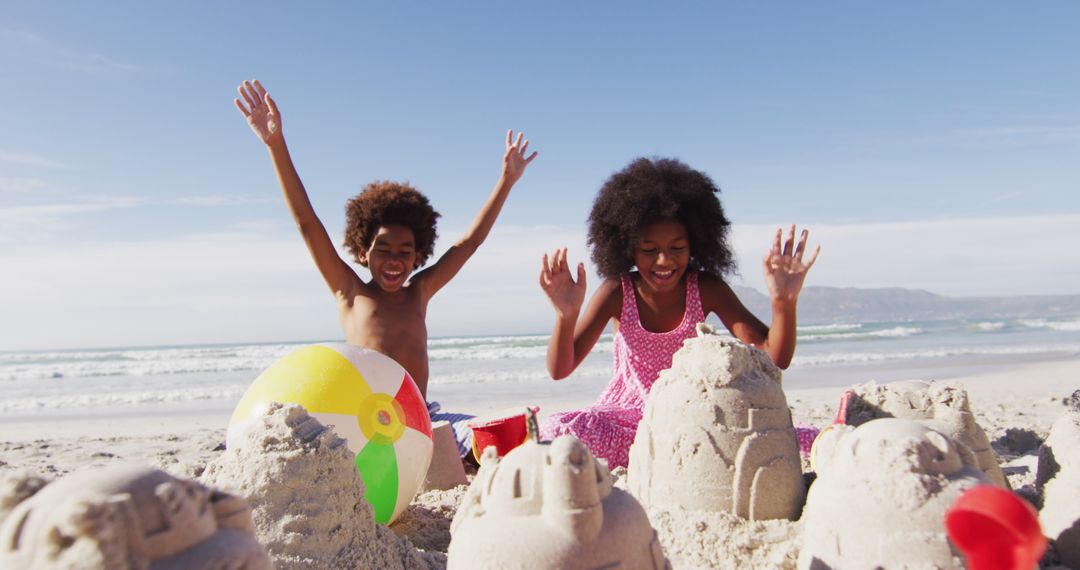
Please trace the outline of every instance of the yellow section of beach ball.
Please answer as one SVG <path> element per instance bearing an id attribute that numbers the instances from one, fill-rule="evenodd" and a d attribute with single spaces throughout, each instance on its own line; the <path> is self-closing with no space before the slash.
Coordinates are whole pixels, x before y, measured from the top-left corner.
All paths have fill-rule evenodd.
<path id="1" fill-rule="evenodd" d="M 372 393 L 366 382 L 354 365 L 337 351 L 325 346 L 313 345 L 293 351 L 270 366 L 255 380 L 236 407 L 230 423 L 243 421 L 250 417 L 253 406 L 273 401 L 299 403 L 310 412 L 332 413 L 354 416 L 363 403 L 371 398 Z"/>

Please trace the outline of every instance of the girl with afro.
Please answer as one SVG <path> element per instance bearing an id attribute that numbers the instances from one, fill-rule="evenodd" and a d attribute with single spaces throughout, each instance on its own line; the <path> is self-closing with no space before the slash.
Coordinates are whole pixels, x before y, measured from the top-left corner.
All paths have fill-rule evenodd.
<path id="1" fill-rule="evenodd" d="M 647 395 L 659 372 L 670 367 L 674 354 L 711 312 L 715 314 L 735 337 L 768 353 L 776 365 L 784 369 L 790 364 L 796 344 L 796 303 L 807 273 L 820 251 L 820 246 L 805 260 L 808 232 L 804 229 L 796 244 L 794 224 L 784 240 L 780 229 L 764 259 L 765 280 L 772 303 L 772 323 L 767 327 L 742 304 L 722 276 L 734 269 L 733 255 L 728 243 L 729 222 L 717 197 L 718 189 L 709 177 L 677 160 L 638 158 L 606 180 L 595 201 L 589 218 L 588 241 L 599 275 L 605 279 L 581 313 L 586 290 L 584 263 L 577 264 L 575 280 L 569 267 L 565 248 L 544 256 L 539 283 L 555 309 L 556 321 L 547 356 L 548 371 L 555 381 L 568 376 L 588 354 L 610 321 L 614 329 L 614 376 L 596 402 L 590 408 L 553 415 L 542 424 L 541 435 L 547 440 L 568 433 L 583 441 L 596 456 L 607 458 L 610 467 L 627 466 L 629 447 L 633 441 Z"/>

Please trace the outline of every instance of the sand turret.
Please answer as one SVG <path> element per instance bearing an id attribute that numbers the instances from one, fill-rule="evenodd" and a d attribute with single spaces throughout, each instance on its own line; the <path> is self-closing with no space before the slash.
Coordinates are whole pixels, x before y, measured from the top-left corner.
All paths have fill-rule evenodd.
<path id="1" fill-rule="evenodd" d="M 250 508 L 243 498 L 211 489 L 196 482 L 176 478 L 157 469 L 139 465 L 117 465 L 102 469 L 91 469 L 75 473 L 49 484 L 13 508 L 0 527 L 0 567 L 12 569 L 25 568 L 177 568 L 227 568 L 270 569 L 268 552 L 255 540 Z"/>
<path id="2" fill-rule="evenodd" d="M 971 410 L 968 395 L 963 386 L 957 383 L 912 380 L 881 384 L 870 382 L 851 388 L 853 396 L 847 400 L 846 424 L 857 426 L 874 419 L 892 417 L 919 421 L 969 448 L 974 455 L 976 464 L 990 479 L 994 484 L 1007 488 L 1008 484 L 986 434 L 977 423 Z"/>
<path id="3" fill-rule="evenodd" d="M 717 336 L 711 326 L 699 325 L 699 337 L 687 340 L 674 356 L 671 368 L 662 372 L 652 388 L 629 455 L 628 490 L 647 507 L 729 512 L 750 520 L 798 519 L 805 494 L 797 438 L 781 383 L 781 373 L 766 354 L 733 339 Z"/>
<path id="4" fill-rule="evenodd" d="M 963 560 L 949 545 L 944 524 L 946 510 L 966 490 L 990 480 L 977 466 L 975 457 L 968 448 L 920 422 L 900 419 L 878 419 L 856 427 L 837 424 L 815 444 L 816 480 L 810 488 L 803 516 L 804 530 L 798 567 L 806 569 L 854 569 L 903 566 L 913 568 L 964 568 Z"/>
<path id="5" fill-rule="evenodd" d="M 1074 568 L 1080 567 L 1080 412 L 1073 411 L 1059 418 L 1052 427 L 1048 437 L 1040 450 L 1036 486 L 1042 491 L 1043 507 L 1039 514 L 1045 535 L 1054 541 L 1054 549 L 1062 563 Z"/>
<path id="6" fill-rule="evenodd" d="M 657 570 L 669 567 L 643 508 L 631 495 L 613 487 L 609 470 L 593 457 L 581 442 L 571 436 L 562 436 L 549 443 L 526 442 L 500 459 L 492 446 L 486 449 L 479 470 L 452 523 L 452 537 L 448 554 L 448 568 L 598 569 L 611 567 Z"/>

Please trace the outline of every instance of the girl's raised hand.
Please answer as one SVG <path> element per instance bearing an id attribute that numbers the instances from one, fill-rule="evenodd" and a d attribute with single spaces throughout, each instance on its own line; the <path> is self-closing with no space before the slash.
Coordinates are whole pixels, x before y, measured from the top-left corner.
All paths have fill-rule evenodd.
<path id="1" fill-rule="evenodd" d="M 523 133 L 519 132 L 515 141 L 513 135 L 513 129 L 507 131 L 506 142 L 506 149 L 503 160 L 503 176 L 511 183 L 515 183 L 520 179 L 526 168 L 536 157 L 539 154 L 535 151 L 526 158 L 526 152 L 529 144 L 529 140 L 523 140 Z"/>
<path id="2" fill-rule="evenodd" d="M 795 245 L 795 224 L 790 229 L 786 240 L 782 243 L 782 229 L 777 230 L 772 248 L 764 258 L 764 269 L 766 284 L 772 300 L 792 301 L 796 300 L 800 292 L 807 273 L 814 263 L 820 251 L 820 244 L 816 247 L 809 259 L 803 259 L 808 237 L 808 230 L 804 229 L 797 245 Z"/>
<path id="3" fill-rule="evenodd" d="M 571 316 L 576 318 L 584 301 L 586 290 L 586 276 L 584 264 L 580 262 L 577 267 L 577 281 L 573 279 L 567 263 L 567 248 L 556 250 L 549 260 L 547 253 L 543 256 L 541 273 L 539 281 L 541 287 L 560 316 Z"/>
<path id="4" fill-rule="evenodd" d="M 244 81 L 238 88 L 241 98 L 234 99 L 234 103 L 246 118 L 253 131 L 266 145 L 282 139 L 282 128 L 281 117 L 275 103 L 258 80 Z"/>

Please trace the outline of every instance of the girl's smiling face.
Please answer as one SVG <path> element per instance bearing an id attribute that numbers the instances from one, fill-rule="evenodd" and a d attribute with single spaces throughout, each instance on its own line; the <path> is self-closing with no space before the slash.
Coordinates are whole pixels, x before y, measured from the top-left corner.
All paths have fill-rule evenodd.
<path id="1" fill-rule="evenodd" d="M 676 287 L 685 273 L 690 261 L 690 244 L 687 230 L 679 221 L 670 218 L 656 221 L 646 226 L 635 249 L 634 260 L 644 282 L 656 292 L 664 292 L 672 290 Z"/>
<path id="2" fill-rule="evenodd" d="M 412 230 L 406 226 L 393 224 L 379 227 L 370 246 L 363 254 L 362 263 L 366 262 L 372 276 L 372 280 L 384 291 L 392 292 L 400 289 L 416 266 L 419 256 L 415 244 L 415 237 Z"/>

